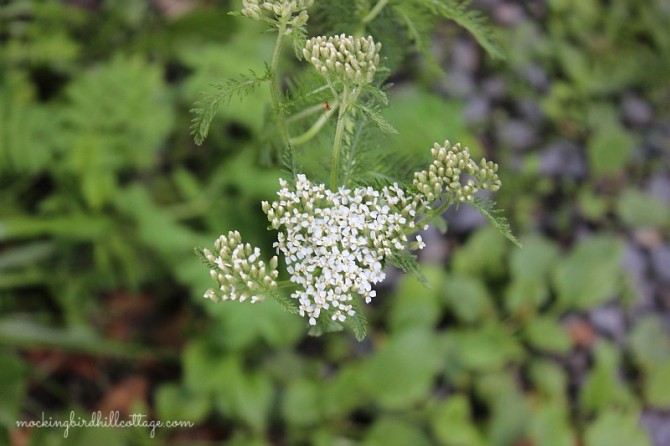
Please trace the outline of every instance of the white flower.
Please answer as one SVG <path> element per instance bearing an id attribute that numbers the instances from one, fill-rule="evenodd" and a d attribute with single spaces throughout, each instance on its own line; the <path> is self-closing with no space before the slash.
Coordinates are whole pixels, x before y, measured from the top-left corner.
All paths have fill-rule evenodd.
<path id="1" fill-rule="evenodd" d="M 278 200 L 272 203 L 263 203 L 263 208 L 273 228 L 279 229 L 278 241 L 275 245 L 278 251 L 283 253 L 291 281 L 298 286 L 291 296 L 299 301 L 299 313 L 309 318 L 310 325 L 315 325 L 322 310 L 328 310 L 333 320 L 343 321 L 355 313 L 352 303 L 354 296 L 362 297 L 368 304 L 376 294 L 371 286 L 386 278 L 382 268 L 384 260 L 396 250 L 406 249 L 407 233 L 413 226 L 413 218 L 421 202 L 414 197 L 408 198 L 396 184 L 378 191 L 370 187 L 351 190 L 341 187 L 335 192 L 329 190 L 322 184 L 313 184 L 303 175 L 298 175 L 293 191 L 284 180 L 280 180 L 281 189 L 277 192 Z"/>

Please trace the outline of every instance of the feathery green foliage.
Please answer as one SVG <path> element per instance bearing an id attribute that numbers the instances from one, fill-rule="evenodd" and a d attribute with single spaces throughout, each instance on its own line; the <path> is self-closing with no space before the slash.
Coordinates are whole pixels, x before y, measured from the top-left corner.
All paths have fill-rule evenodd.
<path id="1" fill-rule="evenodd" d="M 202 144 L 206 138 L 212 121 L 220 106 L 229 103 L 234 96 L 238 96 L 240 100 L 257 88 L 263 83 L 269 80 L 271 76 L 270 66 L 266 66 L 266 71 L 260 76 L 250 69 L 250 75 L 242 75 L 235 79 L 229 79 L 222 84 L 218 84 L 213 86 L 217 91 L 214 92 L 204 93 L 202 99 L 194 105 L 190 112 L 193 114 L 190 129 L 195 141 L 198 145 Z"/>
<path id="2" fill-rule="evenodd" d="M 505 216 L 503 215 L 504 211 L 500 209 L 495 208 L 496 203 L 491 200 L 478 197 L 471 203 L 481 214 L 483 214 L 491 225 L 495 228 L 510 241 L 519 247 L 521 247 L 521 243 L 513 233 Z"/>

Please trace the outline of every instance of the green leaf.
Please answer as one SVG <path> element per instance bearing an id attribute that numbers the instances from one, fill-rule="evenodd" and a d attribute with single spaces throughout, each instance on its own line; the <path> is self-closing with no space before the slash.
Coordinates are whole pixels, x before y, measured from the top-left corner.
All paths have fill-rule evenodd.
<path id="1" fill-rule="evenodd" d="M 617 278 L 621 274 L 620 261 L 622 250 L 620 241 L 610 236 L 601 235 L 592 237 L 583 241 L 573 249 L 567 257 L 561 260 L 554 271 L 552 279 L 557 292 L 560 304 L 565 308 L 587 309 L 595 307 L 614 297 L 615 293 L 620 287 Z"/>
<path id="2" fill-rule="evenodd" d="M 389 326 L 392 332 L 396 333 L 401 331 L 419 328 L 431 328 L 436 324 L 441 314 L 438 294 L 445 277 L 443 269 L 436 266 L 422 266 L 422 271 L 430 286 L 428 288 L 414 276 L 405 275 L 401 278 L 395 291 L 389 316 Z"/>
<path id="3" fill-rule="evenodd" d="M 155 394 L 155 401 L 157 414 L 158 418 L 166 420 L 181 420 L 199 423 L 205 419 L 212 407 L 212 399 L 207 395 L 197 394 L 185 387 L 175 384 L 164 384 L 158 388 Z"/>
<path id="4" fill-rule="evenodd" d="M 266 427 L 274 396 L 274 389 L 268 375 L 263 373 L 246 370 L 241 363 L 241 358 L 233 356 L 224 359 L 217 369 L 208 371 L 217 379 L 215 402 L 218 409 L 223 415 L 231 416 L 243 421 L 254 431 L 261 431 Z"/>
<path id="5" fill-rule="evenodd" d="M 538 446 L 572 446 L 576 444 L 576 439 L 570 425 L 570 418 L 567 407 L 563 405 L 553 404 L 544 404 L 532 413 L 530 420 L 529 434 L 532 444 Z"/>
<path id="6" fill-rule="evenodd" d="M 386 409 L 403 409 L 429 397 L 435 376 L 441 362 L 440 345 L 430 331 L 422 330 L 413 330 L 399 333 L 387 344 L 378 350 L 359 370 L 359 378 L 362 390 L 377 404 Z"/>
<path id="7" fill-rule="evenodd" d="M 26 386 L 27 369 L 21 358 L 12 354 L 3 354 L 0 358 L 0 382 L 4 383 L 0 389 L 0 425 L 9 428 L 16 427 L 15 422 L 19 419 L 21 404 L 23 399 Z"/>
<path id="8" fill-rule="evenodd" d="M 638 415 L 636 412 L 628 413 L 623 413 L 613 410 L 609 410 L 600 415 L 595 422 L 587 428 L 585 436 L 587 446 L 653 446 L 647 433 L 640 427 L 638 420 Z"/>
<path id="9" fill-rule="evenodd" d="M 421 0 L 413 2 L 430 8 L 433 12 L 453 21 L 468 31 L 487 52 L 491 57 L 501 59 L 505 58 L 503 51 L 499 46 L 496 38 L 493 34 L 493 30 L 484 14 L 477 10 L 468 9 L 471 3 L 471 0 Z"/>
<path id="10" fill-rule="evenodd" d="M 153 357 L 172 358 L 172 353 L 156 349 L 149 349 L 136 345 L 112 341 L 102 338 L 95 333 L 82 327 L 62 329 L 48 326 L 26 319 L 6 317 L 0 320 L 0 344 L 23 347 L 35 347 L 54 348 L 98 355 L 106 355 L 124 358 Z"/>
<path id="11" fill-rule="evenodd" d="M 283 417 L 290 426 L 306 426 L 313 425 L 319 421 L 321 417 L 320 410 L 320 394 L 319 390 L 320 386 L 316 382 L 301 379 L 292 382 L 286 387 L 284 397 L 282 400 L 281 410 Z"/>
<path id="12" fill-rule="evenodd" d="M 355 336 L 358 341 L 362 341 L 366 337 L 368 324 L 366 318 L 361 312 L 359 307 L 354 314 L 347 317 L 346 322 L 347 326 L 351 328 Z"/>
<path id="13" fill-rule="evenodd" d="M 453 262 L 453 272 L 462 275 L 469 275 L 477 277 L 499 277 L 507 270 L 505 257 L 508 246 L 504 239 L 500 237 L 496 229 L 489 227 L 485 227 L 478 230 L 468 239 L 467 243 L 454 253 Z"/>
<path id="14" fill-rule="evenodd" d="M 488 290 L 481 280 L 469 276 L 451 275 L 444 281 L 442 288 L 442 296 L 447 305 L 456 315 L 461 320 L 465 322 L 472 322 L 485 319 L 495 314 L 495 311 Z"/>
<path id="15" fill-rule="evenodd" d="M 559 255 L 558 249 L 554 243 L 540 236 L 531 236 L 523 239 L 523 249 L 516 250 L 512 250 L 510 260 L 510 268 L 512 276 L 515 280 L 528 281 L 545 281 L 553 267 Z"/>
<path id="16" fill-rule="evenodd" d="M 445 401 L 441 401 L 434 409 L 430 417 L 430 424 L 433 432 L 442 445 L 447 446 L 484 446 L 485 444 L 483 437 L 474 424 L 471 415 L 472 409 L 466 396 L 459 394 L 449 395 L 449 398 Z"/>
<path id="17" fill-rule="evenodd" d="M 537 317 L 528 320 L 524 326 L 523 330 L 524 338 L 533 346 L 541 350 L 550 352 L 563 354 L 568 353 L 571 349 L 572 344 L 569 336 L 565 329 L 557 319 L 549 317 Z"/>
<path id="18" fill-rule="evenodd" d="M 451 140 L 467 141 L 467 133 L 461 118 L 462 114 L 462 105 L 454 101 L 447 101 L 423 89 L 415 88 L 407 88 L 392 92 L 389 107 L 385 109 L 383 113 L 387 120 L 399 133 L 384 143 L 388 152 L 403 155 L 409 155 L 415 158 L 430 160 L 430 150 L 435 142 L 443 142 L 447 134 Z"/>
<path id="19" fill-rule="evenodd" d="M 628 188 L 619 195 L 616 206 L 616 211 L 618 216 L 627 226 L 635 228 L 644 227 L 657 227 L 662 228 L 670 226 L 670 206 L 658 199 L 638 190 Z"/>
<path id="20" fill-rule="evenodd" d="M 646 402 L 650 405 L 659 408 L 666 409 L 670 409 L 670 378 L 670 359 L 664 363 L 654 366 L 648 372 L 644 384 L 644 393 Z"/>
<path id="21" fill-rule="evenodd" d="M 423 274 L 421 270 L 418 262 L 415 256 L 409 252 L 405 251 L 394 251 L 391 256 L 387 258 L 391 264 L 406 273 L 411 273 L 418 279 L 420 283 L 429 288 L 430 285 L 427 279 Z"/>
<path id="22" fill-rule="evenodd" d="M 595 175 L 609 175 L 617 172 L 624 168 L 633 150 L 635 142 L 631 135 L 616 122 L 609 120 L 598 127 L 589 141 L 587 149 L 590 163 Z"/>
<path id="23" fill-rule="evenodd" d="M 670 334 L 666 329 L 660 316 L 656 315 L 648 315 L 638 320 L 631 332 L 629 336 L 629 344 L 636 362 L 640 366 L 644 369 L 650 369 L 669 360 L 670 360 Z"/>
<path id="24" fill-rule="evenodd" d="M 360 104 L 355 107 L 360 110 L 361 110 L 366 117 L 376 124 L 376 125 L 383 133 L 388 134 L 398 134 L 398 132 L 384 117 L 380 112 L 370 107 Z"/>
<path id="25" fill-rule="evenodd" d="M 432 444 L 430 440 L 421 429 L 402 418 L 384 417 L 374 423 L 367 433 L 361 445 L 368 446 L 375 446 L 379 445 L 392 446 L 405 446 L 409 445 L 424 446 L 429 446 Z"/>
<path id="26" fill-rule="evenodd" d="M 485 326 L 473 329 L 454 331 L 453 336 L 457 350 L 454 360 L 463 367 L 472 371 L 490 371 L 502 369 L 508 363 L 517 361 L 523 357 L 523 350 L 513 335 L 502 325 L 491 323 Z"/>
<path id="27" fill-rule="evenodd" d="M 610 344 L 600 343 L 597 347 L 595 353 L 595 365 L 591 370 L 583 386 L 580 396 L 580 402 L 584 409 L 590 412 L 599 412 L 610 407 L 623 407 L 635 409 L 637 404 L 635 399 L 625 384 L 620 376 L 619 352 Z"/>
<path id="28" fill-rule="evenodd" d="M 534 387 L 540 394 L 552 400 L 564 402 L 567 401 L 568 378 L 564 369 L 554 362 L 540 359 L 535 359 L 530 365 L 530 377 Z"/>
<path id="29" fill-rule="evenodd" d="M 484 215 L 492 226 L 497 229 L 500 233 L 517 246 L 521 248 L 521 244 L 512 232 L 506 217 L 503 215 L 504 211 L 500 209 L 495 209 L 496 202 L 480 198 L 475 198 L 471 205 Z"/>
<path id="30" fill-rule="evenodd" d="M 268 66 L 265 72 L 262 76 L 257 75 L 254 71 L 250 70 L 250 75 L 242 75 L 235 79 L 229 79 L 223 84 L 218 84 L 213 86 L 217 91 L 203 95 L 202 99 L 195 104 L 194 108 L 190 110 L 193 115 L 190 129 L 196 143 L 200 146 L 208 134 L 210 125 L 214 117 L 220 106 L 228 104 L 235 95 L 241 99 L 250 94 L 264 82 L 270 79 L 271 73 Z"/>

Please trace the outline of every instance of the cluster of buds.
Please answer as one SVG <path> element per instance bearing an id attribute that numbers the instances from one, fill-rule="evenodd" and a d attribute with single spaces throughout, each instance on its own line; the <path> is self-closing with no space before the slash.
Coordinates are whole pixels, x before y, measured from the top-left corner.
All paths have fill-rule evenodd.
<path id="1" fill-rule="evenodd" d="M 254 0 L 243 0 L 242 15 L 257 20 L 267 20 L 263 12 L 268 12 L 276 17 L 274 20 L 288 26 L 287 32 L 290 32 L 291 27 L 299 27 L 305 24 L 309 18 L 306 9 L 313 5 L 314 0 L 274 0 L 270 1 Z"/>
<path id="2" fill-rule="evenodd" d="M 500 188 L 501 182 L 497 175 L 498 165 L 492 162 L 482 159 L 479 164 L 472 160 L 468 149 L 457 144 L 453 146 L 446 140 L 443 147 L 436 142 L 432 150 L 433 161 L 428 170 L 415 173 L 413 183 L 420 193 L 424 195 L 428 203 L 446 194 L 456 201 L 463 202 L 471 202 L 476 192 L 482 189 L 495 191 Z"/>
<path id="3" fill-rule="evenodd" d="M 303 51 L 304 57 L 313 64 L 318 71 L 326 78 L 335 78 L 347 84 L 362 85 L 368 84 L 373 80 L 379 61 L 380 43 L 375 43 L 371 36 L 364 38 L 356 38 L 343 35 L 327 37 L 319 36 L 308 40 Z"/>
<path id="4" fill-rule="evenodd" d="M 303 175 L 298 175 L 294 190 L 287 182 L 280 180 L 279 200 L 272 203 L 263 202 L 263 208 L 273 228 L 280 230 L 275 247 L 284 254 L 291 281 L 299 287 L 291 296 L 298 300 L 300 314 L 309 318 L 309 323 L 314 326 L 323 309 L 328 311 L 332 319 L 342 321 L 356 313 L 352 304 L 353 296 L 359 296 L 368 304 L 377 293 L 371 287 L 385 278 L 383 270 L 384 260 L 396 250 L 404 250 L 409 246 L 407 233 L 414 232 L 417 208 L 423 204 L 413 196 L 408 197 L 396 184 L 378 191 L 370 187 L 353 189 L 339 188 L 336 192 L 326 189 L 325 185 L 312 183 Z M 425 246 L 419 237 L 411 246 L 419 248 Z"/>
<path id="5" fill-rule="evenodd" d="M 249 299 L 252 303 L 263 300 L 264 291 L 277 287 L 276 279 L 278 275 L 277 266 L 278 261 L 276 256 L 272 258 L 267 266 L 260 258 L 260 249 L 251 247 L 248 243 L 243 245 L 239 232 L 229 232 L 227 236 L 222 235 L 215 241 L 215 252 L 204 249 L 203 254 L 210 266 L 210 274 L 212 278 L 218 285 L 218 289 L 210 289 L 205 292 L 204 297 L 217 301 L 234 300 L 244 301 Z"/>

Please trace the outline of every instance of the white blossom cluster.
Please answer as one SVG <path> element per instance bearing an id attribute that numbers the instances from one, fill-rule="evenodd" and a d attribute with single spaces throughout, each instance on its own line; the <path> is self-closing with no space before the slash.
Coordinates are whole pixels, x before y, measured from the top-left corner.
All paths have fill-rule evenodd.
<path id="1" fill-rule="evenodd" d="M 371 285 L 384 280 L 383 262 L 393 251 L 406 249 L 408 242 L 407 233 L 412 231 L 417 210 L 422 203 L 413 196 L 408 197 L 396 184 L 378 191 L 371 187 L 351 189 L 341 188 L 334 192 L 326 189 L 325 185 L 312 183 L 303 175 L 298 175 L 294 190 L 287 182 L 280 180 L 279 200 L 272 203 L 263 202 L 263 208 L 273 228 L 280 230 L 275 247 L 284 254 L 291 281 L 299 286 L 291 296 L 299 301 L 300 315 L 309 317 L 309 323 L 314 326 L 322 310 L 328 310 L 333 320 L 343 321 L 355 313 L 352 301 L 355 295 L 361 296 L 368 304 L 376 294 Z M 419 237 L 414 245 L 418 247 L 425 246 Z"/>
<path id="2" fill-rule="evenodd" d="M 467 147 L 462 147 L 458 144 L 452 146 L 446 140 L 443 147 L 436 143 L 431 151 L 434 160 L 428 170 L 415 173 L 413 184 L 425 197 L 426 201 L 431 202 L 447 193 L 460 202 L 472 201 L 475 193 L 481 189 L 495 191 L 500 188 L 501 182 L 497 175 L 498 165 L 483 158 L 478 165 L 472 158 Z M 462 174 L 467 174 L 466 178 L 461 178 Z"/>
<path id="3" fill-rule="evenodd" d="M 244 301 L 250 299 L 251 303 L 263 300 L 264 291 L 277 287 L 276 280 L 278 276 L 277 266 L 278 260 L 275 255 L 267 266 L 260 258 L 260 248 L 252 248 L 250 244 L 242 244 L 239 231 L 229 232 L 227 236 L 221 235 L 215 242 L 215 252 L 204 249 L 203 254 L 212 268 L 210 274 L 213 280 L 219 285 L 218 289 L 210 289 L 205 292 L 204 297 L 217 301 L 234 300 Z"/>
<path id="4" fill-rule="evenodd" d="M 265 11 L 275 15 L 276 18 L 287 25 L 298 27 L 304 25 L 308 19 L 308 15 L 306 9 L 313 5 L 314 0 L 272 0 L 268 1 L 256 0 L 243 0 L 243 7 L 241 11 L 242 15 L 246 16 L 255 20 L 263 20 L 265 17 L 263 13 Z"/>
<path id="5" fill-rule="evenodd" d="M 303 51 L 304 57 L 313 64 L 318 71 L 325 77 L 334 77 L 346 83 L 352 83 L 356 85 L 365 85 L 372 81 L 378 66 L 381 43 L 375 43 L 372 37 L 362 38 L 357 38 L 343 35 L 328 37 L 320 36 L 309 39 Z"/>

